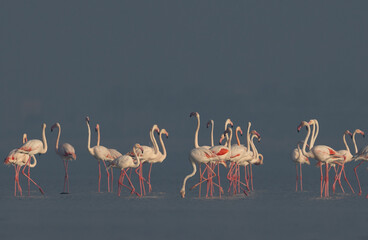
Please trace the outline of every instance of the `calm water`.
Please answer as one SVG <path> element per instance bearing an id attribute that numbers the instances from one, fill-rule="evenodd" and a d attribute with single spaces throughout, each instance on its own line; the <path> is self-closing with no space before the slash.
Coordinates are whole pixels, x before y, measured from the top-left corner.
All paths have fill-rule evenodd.
<path id="1" fill-rule="evenodd" d="M 164 163 L 154 166 L 152 174 L 153 193 L 141 198 L 130 196 L 128 191 L 124 189 L 120 198 L 116 194 L 116 182 L 114 182 L 115 193 L 106 193 L 106 178 L 103 174 L 101 189 L 104 193 L 97 193 L 97 162 L 86 153 L 79 154 L 77 161 L 70 163 L 70 181 L 72 194 L 60 195 L 63 182 L 62 162 L 50 151 L 46 155 L 38 157 L 40 163 L 32 172 L 33 177 L 44 189 L 46 193 L 44 197 L 32 186 L 32 197 L 13 197 L 13 167 L 0 167 L 1 217 L 1 239 L 19 239 L 23 237 L 31 237 L 31 239 L 63 239 L 67 238 L 112 239 L 148 239 L 174 238 L 178 239 L 203 238 L 223 239 L 231 237 L 253 239 L 272 239 L 276 237 L 284 239 L 320 239 L 324 238 L 345 239 L 367 239 L 368 233 L 366 226 L 368 220 L 367 199 L 349 193 L 347 185 L 343 183 L 347 194 L 342 194 L 340 189 L 329 199 L 318 198 L 319 184 L 319 170 L 311 166 L 304 168 L 304 193 L 294 193 L 294 165 L 287 159 L 280 157 L 274 159 L 266 158 L 264 166 L 254 167 L 255 189 L 248 197 L 241 195 L 210 199 L 197 198 L 198 192 L 187 189 L 187 197 L 181 200 L 179 193 L 183 177 L 191 171 L 190 166 L 185 153 L 179 151 L 176 155 L 171 152 Z M 366 167 L 362 167 L 359 172 L 361 176 L 363 191 L 367 193 Z M 353 187 L 357 189 L 350 165 L 347 172 Z M 187 185 L 191 186 L 199 179 L 197 174 Z M 228 185 L 223 175 L 223 186 Z M 26 184 L 23 180 L 23 190 L 26 191 Z M 139 187 L 136 177 L 133 182 Z M 282 167 L 278 167 L 277 162 L 281 162 Z M 226 174 L 223 168 L 222 175 Z M 114 177 L 118 176 L 117 170 Z"/>

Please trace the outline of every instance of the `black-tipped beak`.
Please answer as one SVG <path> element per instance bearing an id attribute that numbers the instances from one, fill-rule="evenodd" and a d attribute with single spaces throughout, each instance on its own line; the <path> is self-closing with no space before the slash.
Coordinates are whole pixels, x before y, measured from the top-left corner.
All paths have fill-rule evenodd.
<path id="1" fill-rule="evenodd" d="M 191 117 L 196 115 L 196 112 L 191 112 L 190 114 L 190 118 Z"/>

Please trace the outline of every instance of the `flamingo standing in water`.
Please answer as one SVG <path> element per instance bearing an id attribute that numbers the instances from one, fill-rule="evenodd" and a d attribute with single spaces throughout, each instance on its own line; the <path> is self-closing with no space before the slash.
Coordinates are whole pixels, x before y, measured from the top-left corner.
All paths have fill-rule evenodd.
<path id="1" fill-rule="evenodd" d="M 167 139 L 169 135 L 166 129 L 161 129 L 159 134 L 159 138 L 161 146 L 163 151 L 162 153 L 158 150 L 156 159 L 150 160 L 147 162 L 150 163 L 150 167 L 148 177 L 149 192 L 153 191 L 152 190 L 150 181 L 151 177 L 151 173 L 152 165 L 155 163 L 162 163 L 166 158 L 167 154 L 166 149 L 164 143 L 162 139 L 162 134 L 165 134 Z"/>
<path id="2" fill-rule="evenodd" d="M 139 155 L 138 155 L 136 149 L 140 149 L 143 153 L 144 151 L 143 147 L 139 144 L 138 143 L 134 145 L 133 150 L 134 157 L 128 154 L 127 155 L 123 155 L 119 157 L 112 161 L 109 167 L 113 167 L 121 169 L 121 173 L 118 182 L 118 196 L 120 196 L 121 189 L 122 185 L 131 190 L 131 194 L 135 193 L 138 197 L 142 196 L 142 195 L 136 192 L 134 187 L 126 171 L 130 168 L 135 168 L 139 167 L 141 163 Z M 130 188 L 123 183 L 124 179 L 125 175 L 126 176 L 128 180 L 131 187 Z"/>
<path id="3" fill-rule="evenodd" d="M 323 190 L 323 184 L 325 187 L 325 197 L 329 197 L 329 187 L 328 182 L 329 179 L 328 174 L 329 168 L 329 164 L 339 160 L 345 160 L 345 156 L 338 154 L 335 150 L 328 146 L 322 145 L 313 146 L 308 153 L 307 151 L 306 153 L 306 145 L 308 140 L 310 136 L 311 131 L 310 126 L 311 122 L 309 123 L 305 121 L 302 121 L 298 128 L 297 127 L 298 133 L 302 127 L 306 126 L 308 131 L 303 144 L 302 152 L 306 157 L 313 158 L 322 163 L 320 166 L 321 174 L 321 196 L 322 198 Z M 322 168 L 322 164 L 325 164 L 326 172 L 325 176 L 324 183 L 322 183 L 323 177 Z"/>
<path id="4" fill-rule="evenodd" d="M 113 159 L 115 159 L 121 156 L 123 155 L 118 151 L 115 149 L 110 149 L 108 148 L 109 151 Z M 97 137 L 97 142 L 96 146 L 100 146 L 100 126 L 97 122 L 95 129 L 95 132 L 96 130 L 98 136 Z M 113 189 L 113 169 L 111 169 L 111 188 L 110 190 L 112 193 Z"/>
<path id="5" fill-rule="evenodd" d="M 105 167 L 107 173 L 108 187 L 108 192 L 110 192 L 110 175 L 107 167 L 105 161 L 110 161 L 114 160 L 110 152 L 106 147 L 102 146 L 97 146 L 91 147 L 90 144 L 91 140 L 91 136 L 90 123 L 89 125 L 90 120 L 88 116 L 87 116 L 85 120 L 86 120 L 86 124 L 88 129 L 88 139 L 87 148 L 90 154 L 98 161 L 99 175 L 98 188 L 98 192 L 100 192 L 101 172 L 100 161 L 102 161 Z"/>
<path id="6" fill-rule="evenodd" d="M 301 141 L 297 143 L 297 148 L 293 149 L 293 150 L 291 153 L 291 158 L 294 163 L 295 161 L 296 167 L 296 191 L 298 191 L 298 180 L 300 183 L 300 190 L 303 191 L 302 180 L 302 164 L 305 164 L 310 165 L 310 161 L 309 161 L 308 157 L 304 156 L 301 149 L 300 148 L 300 144 L 304 143 Z M 299 173 L 300 170 L 300 173 L 298 177 L 298 171 Z M 298 170 L 298 164 L 299 166 L 299 171 Z"/>
<path id="7" fill-rule="evenodd" d="M 365 136 L 364 132 L 359 129 L 356 129 L 353 134 L 353 141 L 355 149 L 355 154 L 352 160 L 359 161 L 361 162 L 354 168 L 355 175 L 358 182 L 359 190 L 358 195 L 361 195 L 362 192 L 360 183 L 357 172 L 357 168 L 365 161 L 368 161 L 368 145 L 358 151 L 357 145 L 356 144 L 355 137 L 356 133 L 360 133 L 364 138 Z M 368 198 L 368 195 L 365 197 Z"/>
<path id="8" fill-rule="evenodd" d="M 38 139 L 34 139 L 30 140 L 25 143 L 19 148 L 18 148 L 17 152 L 26 154 L 33 158 L 36 162 L 35 154 L 44 154 L 46 153 L 48 149 L 46 137 L 45 133 L 46 125 L 44 122 L 42 125 L 42 141 Z M 26 176 L 28 179 L 36 185 L 41 193 L 44 194 L 44 192 L 40 186 L 33 181 L 30 177 Z M 30 157 L 27 164 L 26 165 L 30 164 Z M 25 176 L 24 172 L 25 168 L 23 168 L 23 173 Z"/>
<path id="9" fill-rule="evenodd" d="M 61 133 L 61 127 L 59 123 L 57 122 L 51 127 L 51 131 L 53 131 L 53 129 L 57 127 L 58 129 L 58 134 L 55 146 L 55 150 L 56 154 L 60 156 L 63 161 L 65 171 L 64 182 L 64 186 L 62 194 L 68 194 L 69 192 L 69 184 L 68 165 L 69 161 L 74 160 L 76 160 L 76 156 L 74 147 L 70 144 L 68 143 L 64 143 L 59 146 L 59 141 Z M 67 186 L 67 191 L 66 189 Z"/>
<path id="10" fill-rule="evenodd" d="M 19 173 L 22 166 L 26 165 L 30 157 L 29 155 L 22 153 L 16 151 L 19 149 L 13 149 L 8 155 L 5 159 L 4 162 L 5 165 L 10 165 L 11 163 L 14 167 L 15 171 L 15 177 L 14 196 L 16 196 L 17 190 L 17 188 L 19 192 L 22 197 L 22 189 L 19 182 Z M 36 161 L 33 162 L 35 163 L 32 163 L 28 164 L 28 191 L 28 195 L 30 195 L 30 173 L 29 168 L 32 167 L 32 168 L 36 166 Z M 24 132 L 22 140 L 23 144 L 28 141 L 27 140 L 27 134 L 25 133 Z"/>

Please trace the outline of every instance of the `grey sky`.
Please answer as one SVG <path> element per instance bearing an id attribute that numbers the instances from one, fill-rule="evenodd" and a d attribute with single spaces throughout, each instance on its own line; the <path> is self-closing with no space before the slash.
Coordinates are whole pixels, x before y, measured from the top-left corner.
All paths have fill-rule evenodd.
<path id="1" fill-rule="evenodd" d="M 367 114 L 365 110 L 367 81 L 368 3 L 364 1 L 232 1 L 67 1 L 0 1 L 0 107 L 2 114 L 0 131 L 1 151 L 5 155 L 18 141 L 25 130 L 34 138 L 39 138 L 41 122 L 46 122 L 49 126 L 57 120 L 62 124 L 64 137 L 85 145 L 87 135 L 83 116 L 90 115 L 93 124 L 100 122 L 105 142 L 112 144 L 121 139 L 120 145 L 148 139 L 148 130 L 155 122 L 170 131 L 172 149 L 190 149 L 193 143 L 194 120 L 189 118 L 189 112 L 197 111 L 201 114 L 203 126 L 211 118 L 215 120 L 216 134 L 220 134 L 224 120 L 228 117 L 245 128 L 248 120 L 262 134 L 264 141 L 262 148 L 265 156 L 270 156 L 276 147 L 288 153 L 297 139 L 305 136 L 296 132 L 296 127 L 302 119 L 319 118 L 321 126 L 320 142 L 342 148 L 341 135 L 346 128 L 366 130 Z M 208 141 L 208 132 L 202 128 L 201 142 Z"/>

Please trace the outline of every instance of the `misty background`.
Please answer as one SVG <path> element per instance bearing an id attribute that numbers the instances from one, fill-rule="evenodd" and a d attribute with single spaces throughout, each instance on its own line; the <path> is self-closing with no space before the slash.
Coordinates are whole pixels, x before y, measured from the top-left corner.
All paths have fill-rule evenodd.
<path id="1" fill-rule="evenodd" d="M 212 118 L 215 122 L 215 142 L 223 131 L 226 118 L 231 118 L 235 127 L 240 125 L 245 133 L 248 120 L 263 137 L 257 148 L 264 156 L 264 165 L 256 169 L 258 189 L 265 189 L 273 183 L 295 191 L 295 165 L 291 162 L 289 153 L 306 134 L 304 128 L 298 135 L 296 128 L 302 120 L 319 119 L 320 131 L 316 144 L 326 144 L 338 150 L 343 149 L 342 134 L 347 129 L 368 131 L 366 110 L 368 43 L 368 1 L 108 1 L 0 1 L 0 156 L 5 158 L 10 150 L 21 145 L 22 133 L 27 132 L 30 139 L 41 139 L 41 123 L 46 122 L 49 153 L 39 157 L 38 167 L 31 171 L 48 193 L 61 192 L 63 173 L 62 163 L 53 151 L 57 133 L 50 133 L 51 125 L 58 121 L 62 128 L 61 141 L 70 143 L 76 148 L 77 160 L 70 165 L 71 192 L 79 187 L 91 191 L 97 191 L 97 163 L 87 152 L 87 131 L 84 118 L 90 116 L 92 130 L 97 122 L 101 127 L 101 144 L 125 153 L 137 142 L 149 146 L 149 129 L 155 124 L 169 132 L 169 137 L 165 142 L 168 153 L 166 161 L 154 167 L 152 173 L 153 188 L 177 196 L 184 176 L 192 170 L 188 161 L 188 152 L 194 145 L 195 119 L 188 117 L 194 110 L 201 114 L 200 145 L 209 145 L 209 131 L 204 124 Z M 318 197 L 319 170 L 313 167 L 306 170 L 304 183 L 316 192 L 310 194 Z M 0 170 L 3 187 L 2 194 L 12 196 L 13 170 L 2 166 Z M 368 140 L 357 137 L 358 147 L 366 146 Z M 96 141 L 96 134 L 92 132 L 92 146 Z M 188 193 L 188 197 L 194 197 L 196 193 Z M 367 174 L 361 169 L 361 177 Z"/>

